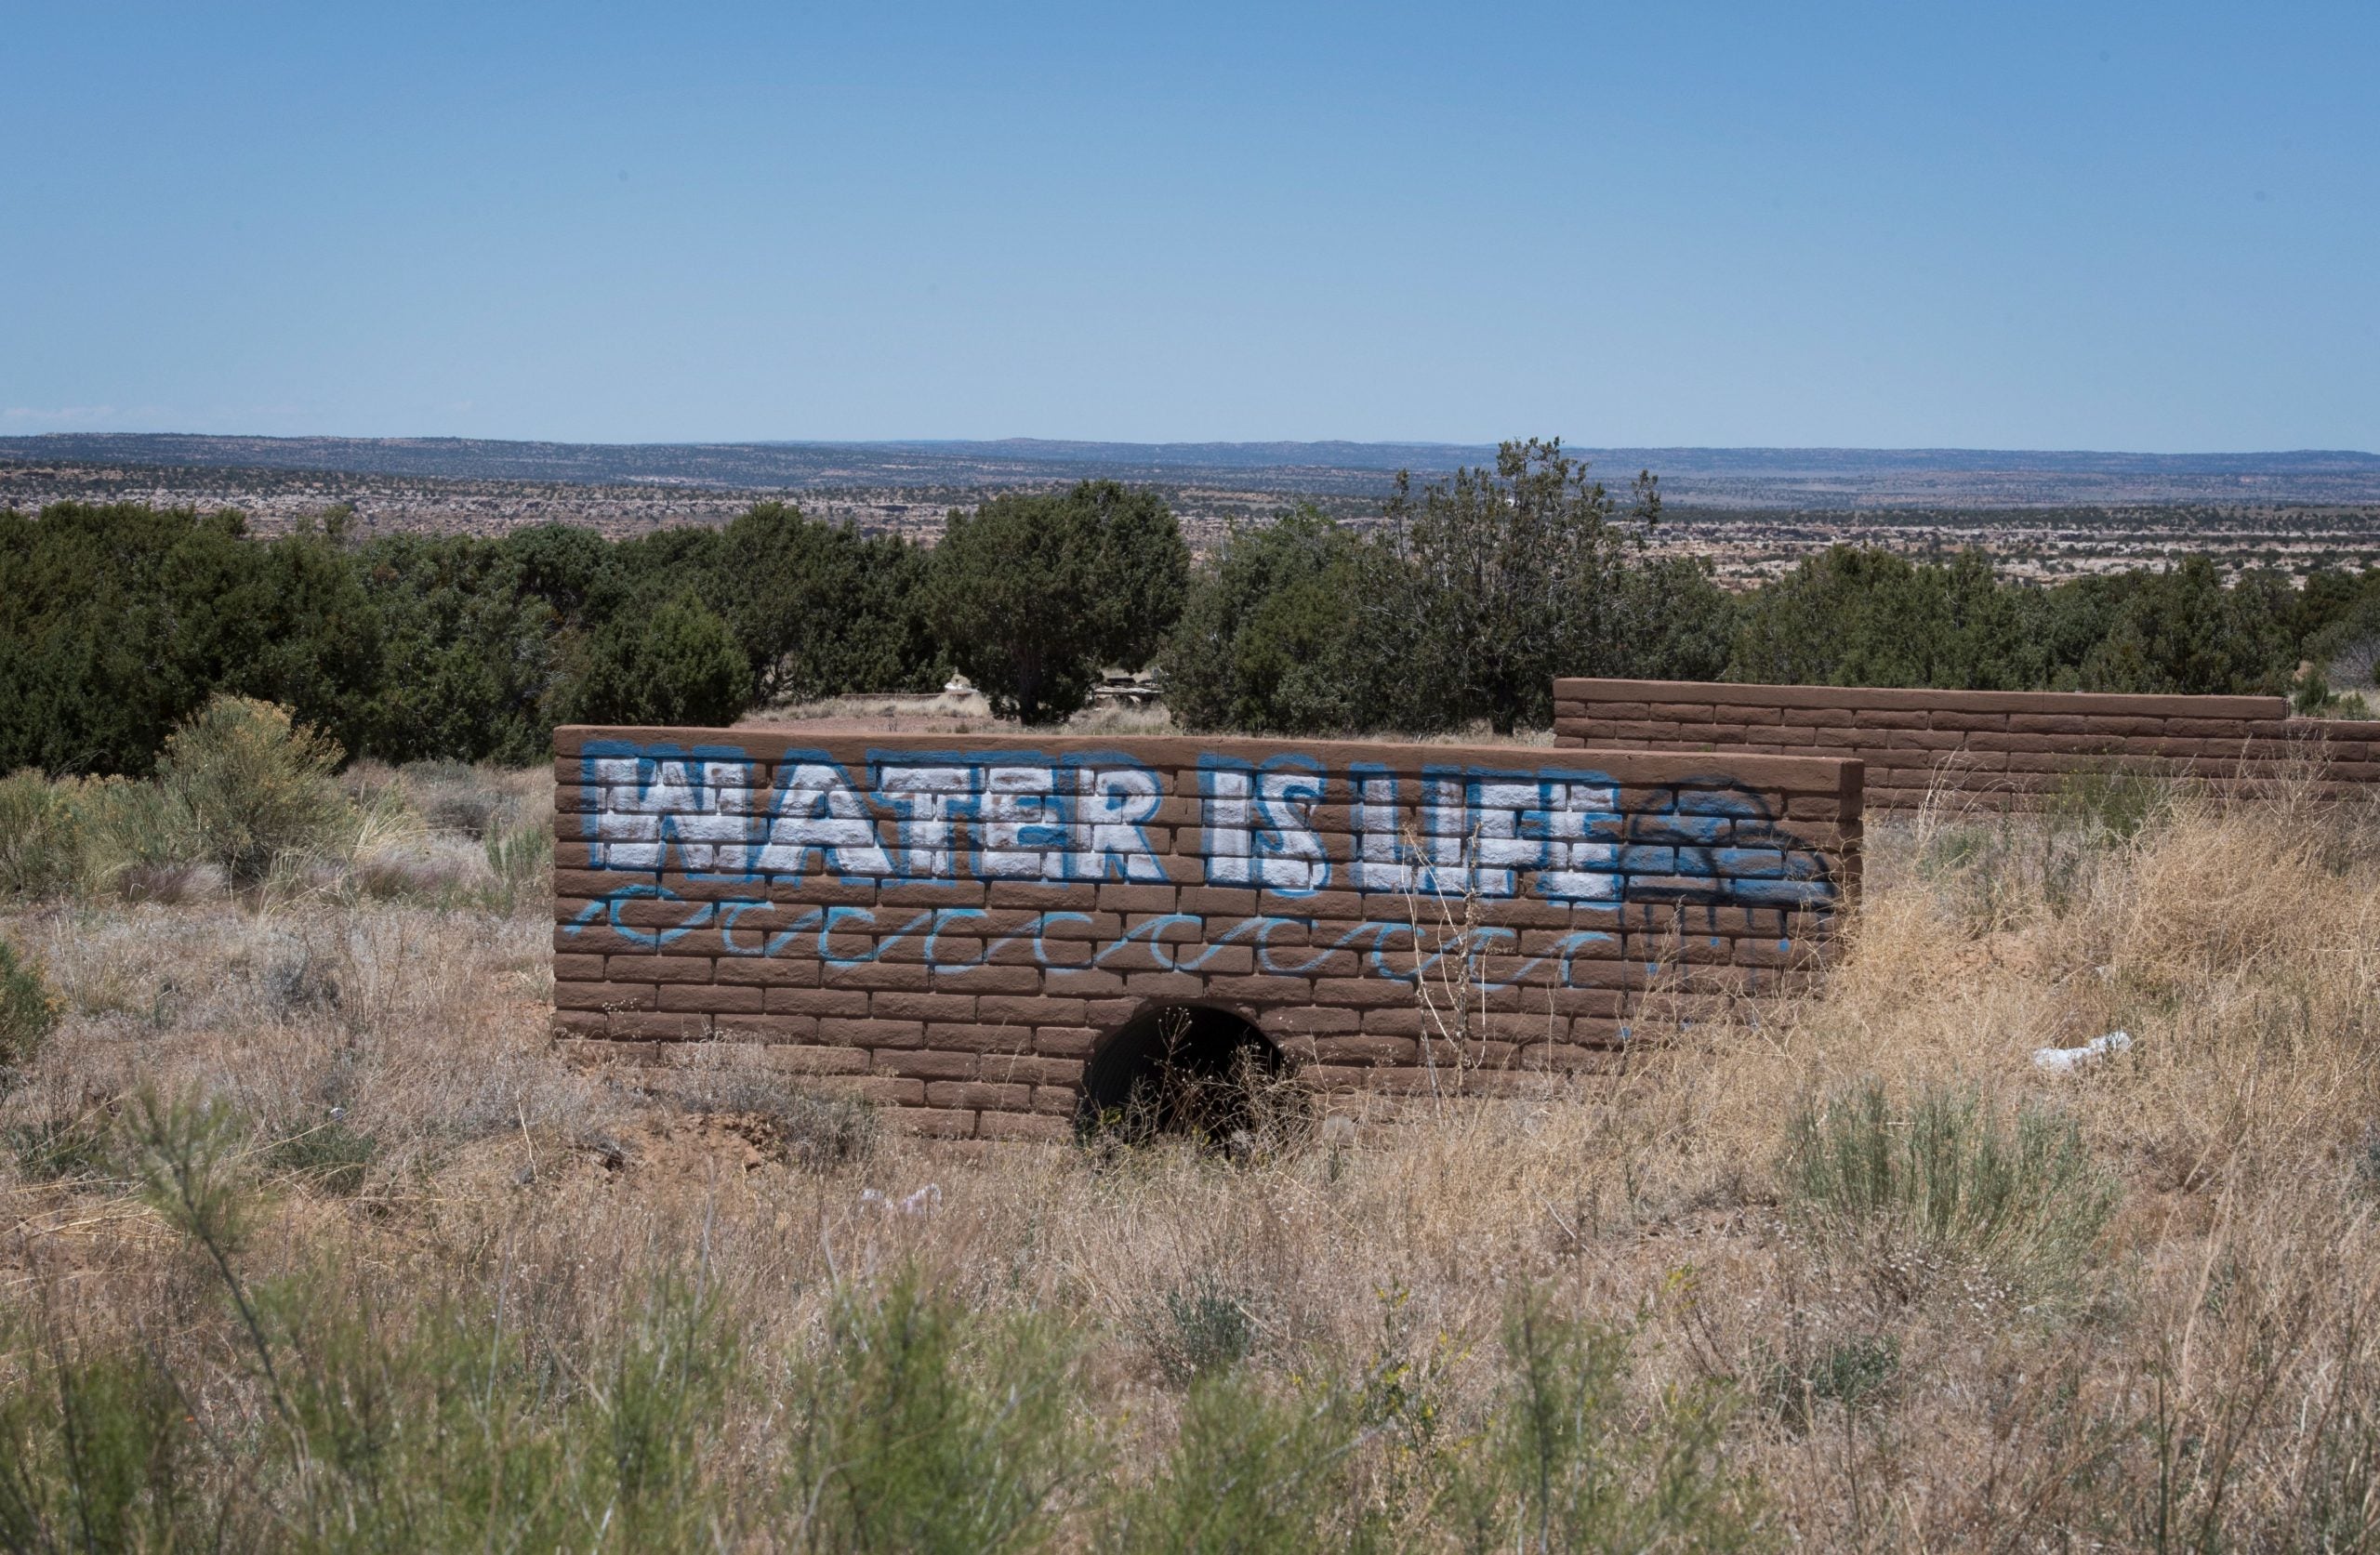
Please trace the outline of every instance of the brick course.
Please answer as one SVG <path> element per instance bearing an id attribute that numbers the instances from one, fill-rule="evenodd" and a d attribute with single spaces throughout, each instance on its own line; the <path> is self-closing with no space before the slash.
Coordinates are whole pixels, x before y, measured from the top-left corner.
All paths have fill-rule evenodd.
<path id="1" fill-rule="evenodd" d="M 2168 771 L 2238 784 L 2311 764 L 2327 790 L 2335 793 L 2373 781 L 2380 756 L 2380 725 L 2292 718 L 2282 697 L 2014 692 L 1566 679 L 1555 681 L 1555 746 L 1699 753 L 1719 759 L 1748 754 L 1826 754 L 1864 761 L 1866 802 L 1882 810 L 1916 809 L 1937 788 L 2007 809 L 2035 808 L 2075 774 L 2118 769 Z"/>
<path id="2" fill-rule="evenodd" d="M 886 1103 L 898 1121 L 948 1135 L 1033 1139 L 1070 1126 L 1087 1063 L 1106 1039 L 1153 1008 L 1183 1004 L 1224 1010 L 1254 1025 L 1314 1087 L 1418 1091 L 1453 1055 L 1425 1054 L 1417 979 L 1436 987 L 1468 965 L 1477 1045 L 1464 1061 L 1509 1068 L 1593 1069 L 1623 1044 L 1649 991 L 1662 1006 L 1776 991 L 1805 974 L 1858 882 L 1863 766 L 1835 751 L 1709 756 L 1328 742 L 953 735 L 804 738 L 797 731 L 565 728 L 556 732 L 555 1037 L 576 1054 L 651 1065 L 757 1061 Z"/>

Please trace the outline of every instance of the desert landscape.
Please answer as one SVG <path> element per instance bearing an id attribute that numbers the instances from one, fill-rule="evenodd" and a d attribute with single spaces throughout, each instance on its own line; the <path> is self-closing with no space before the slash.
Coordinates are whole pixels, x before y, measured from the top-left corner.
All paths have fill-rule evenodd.
<path id="1" fill-rule="evenodd" d="M 2380 1555 L 2380 7 L 1382 6 L 11 6 L 0 34 L 0 1555 Z"/>
<path id="2" fill-rule="evenodd" d="M 2354 1548 L 2380 1515 L 2373 1071 L 2361 1055 L 2379 963 L 2380 815 L 2289 791 L 2239 803 L 2161 783 L 2078 787 L 2051 812 L 2010 820 L 1941 805 L 1870 827 L 1865 885 L 1822 987 L 1687 1023 L 1650 1017 L 1620 1068 L 1470 1096 L 1452 1046 L 1446 1094 L 1320 1114 L 1297 1085 L 1250 1080 L 1232 1140 L 1173 1135 L 1150 1144 L 946 1142 L 890 1130 L 787 1048 L 688 1048 L 689 1063 L 648 1072 L 571 1065 L 547 1037 L 552 978 L 543 771 L 360 764 L 318 797 L 310 828 L 248 875 L 152 841 L 128 794 L 80 799 L 81 829 L 30 827 L 33 779 L 10 779 L 6 936 L 52 1026 L 0 1110 L 10 1351 L 0 1531 L 88 1519 L 126 1548 L 211 1536 L 241 1548 L 503 1542 L 728 1548 L 1491 1548 L 1540 1529 L 1561 1548 Z M 2053 1068 L 2034 1057 L 2118 1032 L 2122 1049 Z"/>

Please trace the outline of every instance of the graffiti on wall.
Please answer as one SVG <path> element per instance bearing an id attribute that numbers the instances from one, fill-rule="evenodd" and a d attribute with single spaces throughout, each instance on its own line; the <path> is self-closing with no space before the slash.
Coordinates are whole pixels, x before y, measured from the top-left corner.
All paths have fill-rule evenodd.
<path id="1" fill-rule="evenodd" d="M 1827 860 L 1785 830 L 1762 795 L 1722 777 L 1680 784 L 1663 809 L 1628 809 L 1608 773 L 1553 764 L 1526 769 L 1421 764 L 1416 775 L 1291 752 L 1257 761 L 1208 754 L 1170 795 L 1169 773 L 1119 752 L 872 751 L 858 764 L 800 750 L 761 761 L 733 746 L 672 746 L 590 741 L 581 758 L 588 869 L 638 876 L 588 902 L 570 929 L 602 922 L 634 942 L 666 945 L 694 934 L 714 935 L 720 955 L 813 955 L 832 969 L 901 955 L 952 977 L 1022 954 L 1055 978 L 1122 965 L 1197 973 L 1227 958 L 1260 976 L 1374 975 L 1410 982 L 1453 956 L 1473 958 L 1474 982 L 1573 985 L 1580 957 L 1613 955 L 1618 937 L 1600 927 L 1565 934 L 1522 956 L 1515 929 L 1488 925 L 1433 935 L 1413 911 L 1414 902 L 1462 897 L 1481 902 L 1533 901 L 1579 910 L 1652 903 L 1717 910 L 1824 911 L 1837 895 Z M 800 887 L 819 880 L 884 886 L 1187 884 L 1263 891 L 1265 910 L 1237 916 L 1157 913 L 1101 937 L 1098 916 L 1065 906 L 1021 915 L 968 905 L 913 908 L 801 903 Z M 1299 908 L 1323 893 L 1355 893 L 1360 922 L 1335 901 L 1327 915 Z M 661 883 L 668 876 L 706 886 L 699 899 Z"/>

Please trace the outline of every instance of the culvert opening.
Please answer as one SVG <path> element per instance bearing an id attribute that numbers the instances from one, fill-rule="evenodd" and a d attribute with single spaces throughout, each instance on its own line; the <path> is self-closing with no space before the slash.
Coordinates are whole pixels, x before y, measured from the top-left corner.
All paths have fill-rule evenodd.
<path id="1" fill-rule="evenodd" d="M 1278 1049 L 1250 1021 L 1227 1010 L 1177 1004 L 1149 1009 L 1117 1030 L 1098 1050 L 1086 1069 L 1078 1125 L 1084 1133 L 1140 1139 L 1175 1133 L 1223 1145 L 1266 1131 L 1283 1107 L 1280 1082 L 1285 1066 Z"/>

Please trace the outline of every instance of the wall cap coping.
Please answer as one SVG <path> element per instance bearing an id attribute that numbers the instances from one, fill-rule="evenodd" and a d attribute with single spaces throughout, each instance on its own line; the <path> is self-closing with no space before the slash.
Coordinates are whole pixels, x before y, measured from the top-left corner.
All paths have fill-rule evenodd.
<path id="1" fill-rule="evenodd" d="M 1782 707 L 2098 716 L 2178 717 L 2281 722 L 2288 717 L 2288 699 L 2278 696 L 2137 694 L 2050 692 L 1981 692 L 1915 688 L 1880 688 L 1576 678 L 1560 678 L 1554 682 L 1558 728 L 1560 703 L 1631 702 L 1704 703 L 1721 706 Z"/>
<path id="2" fill-rule="evenodd" d="M 865 759 L 868 751 L 1004 751 L 1055 753 L 1113 751 L 1156 766 L 1187 767 L 1208 754 L 1258 762 L 1288 754 L 1313 754 L 1339 769 L 1356 762 L 1377 763 L 1399 774 L 1440 765 L 1525 770 L 1585 768 L 1628 786 L 1726 781 L 1802 793 L 1859 793 L 1865 766 L 1857 757 L 1786 756 L 1734 753 L 1626 750 L 1518 745 L 1466 745 L 1386 741 L 1318 740 L 1181 735 L 1142 736 L 1010 733 L 808 734 L 796 728 L 739 728 L 568 725 L 556 728 L 552 747 L 558 760 L 579 757 L 589 741 L 614 741 L 644 745 L 736 747 L 754 759 L 775 761 L 788 751 L 819 751 L 844 764 Z"/>

